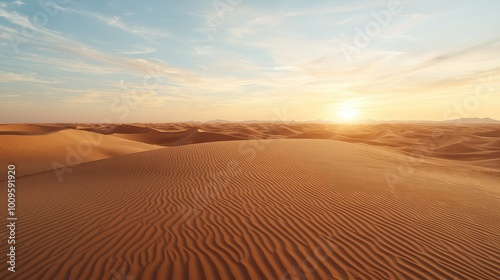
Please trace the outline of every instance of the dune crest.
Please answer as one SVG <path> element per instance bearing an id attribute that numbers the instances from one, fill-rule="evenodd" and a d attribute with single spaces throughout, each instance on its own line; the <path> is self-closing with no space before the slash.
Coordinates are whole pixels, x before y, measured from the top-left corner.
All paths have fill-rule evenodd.
<path id="1" fill-rule="evenodd" d="M 145 143 L 132 141 L 111 136 L 81 130 L 67 129 L 63 129 L 56 132 L 41 134 L 20 135 L 16 134 L 12 135 L 4 135 L 0 136 L 0 152 L 2 155 L 0 162 L 4 167 L 11 162 L 19 166 L 18 172 L 18 176 L 35 173 L 48 170 L 52 170 L 54 166 L 69 166 L 86 162 L 104 159 L 120 155 L 162 148 L 161 146 L 150 145 Z"/>

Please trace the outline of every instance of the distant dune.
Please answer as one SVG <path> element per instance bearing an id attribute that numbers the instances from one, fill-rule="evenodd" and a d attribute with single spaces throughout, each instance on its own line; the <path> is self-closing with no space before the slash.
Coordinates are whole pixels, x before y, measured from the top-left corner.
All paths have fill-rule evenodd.
<path id="1" fill-rule="evenodd" d="M 414 154 L 428 158 L 451 159 L 469 163 L 474 166 L 496 169 L 500 168 L 500 124 L 464 124 L 460 125 L 442 124 L 385 124 L 363 125 L 301 124 L 284 124 L 272 123 L 250 124 L 230 123 L 216 124 L 212 123 L 198 124 L 172 123 L 174 124 L 146 124 L 108 125 L 92 124 L 0 125 L 0 151 L 22 163 L 34 166 L 23 170 L 23 175 L 33 171 L 47 170 L 52 168 L 43 161 L 48 156 L 52 159 L 60 160 L 67 155 L 66 147 L 76 149 L 77 142 L 81 139 L 101 137 L 94 134 L 102 134 L 107 145 L 96 147 L 91 154 L 85 157 L 84 162 L 106 158 L 110 156 L 166 147 L 211 142 L 260 139 L 325 139 L 356 143 L 360 143 L 392 149 L 407 154 Z M 31 161 L 41 159 L 42 165 Z M 116 138 L 123 139 L 115 145 Z M 48 136 L 59 131 L 60 135 Z"/>
<path id="2" fill-rule="evenodd" d="M 153 124 L 106 126 L 94 124 L 0 126 L 0 148 L 4 169 L 7 161 L 15 163 L 21 175 L 17 178 L 18 214 L 18 271 L 11 275 L 4 261 L 0 263 L 0 279 L 497 279 L 500 274 L 500 125 L 421 125 L 405 124 L 344 126 L 320 124 L 208 124 Z M 49 163 L 55 161 L 64 162 L 69 148 L 77 150 L 80 142 L 102 139 L 87 156 L 59 181 Z M 0 255 L 7 255 L 6 246 L 0 246 Z M 6 192 L 1 191 L 0 201 L 7 201 Z M 6 221 L 6 211 L 0 211 L 0 219 Z M 7 233 L 3 226 L 0 235 Z"/>
<path id="3" fill-rule="evenodd" d="M 43 130 L 38 127 L 34 129 L 29 129 L 24 126 L 18 131 L 22 131 L 26 134 L 21 135 L 14 132 L 13 135 L 0 135 L 0 152 L 2 156 L 0 162 L 4 167 L 9 163 L 15 163 L 19 165 L 18 175 L 24 175 L 52 169 L 54 162 L 59 163 L 55 166 L 68 166 L 112 157 L 127 154 L 156 149 L 161 147 L 146 144 L 141 142 L 132 141 L 108 135 L 99 134 L 82 130 L 66 129 L 49 129 Z"/>
<path id="4" fill-rule="evenodd" d="M 0 125 L 0 135 L 41 135 L 50 133 L 65 129 L 62 127 L 47 125 L 34 125 L 14 124 L 10 125 L 8 124 L 6 125 Z"/>
<path id="5" fill-rule="evenodd" d="M 184 131 L 176 132 L 164 132 L 142 133 L 130 133 L 126 134 L 114 133 L 113 136 L 145 143 L 158 145 L 165 146 L 177 146 L 182 145 L 202 143 L 209 142 L 226 141 L 235 140 L 245 140 L 245 138 L 222 134 L 221 133 L 207 132 L 195 128 Z"/>

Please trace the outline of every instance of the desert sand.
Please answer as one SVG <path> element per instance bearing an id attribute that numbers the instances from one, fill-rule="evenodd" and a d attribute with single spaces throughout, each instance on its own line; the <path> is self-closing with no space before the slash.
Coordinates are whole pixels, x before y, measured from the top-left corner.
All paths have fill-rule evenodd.
<path id="1" fill-rule="evenodd" d="M 15 163 L 17 167 L 17 273 L 8 272 L 5 260 L 0 261 L 0 279 L 343 279 L 497 279 L 500 274 L 500 124 L 409 124 L 345 125 L 284 123 L 173 123 L 169 124 L 126 124 L 118 125 L 88 124 L 0 125 L 1 186 L 5 190 L 7 163 Z M 7 242 L 1 242 L 0 255 L 7 256 Z M 1 226 L 1 239 L 6 240 L 6 226 Z M 0 219 L 6 222 L 7 214 L 5 209 L 0 212 Z M 7 201 L 6 191 L 1 191 L 0 201 Z M 54 162 L 58 163 L 59 170 L 53 170 Z"/>

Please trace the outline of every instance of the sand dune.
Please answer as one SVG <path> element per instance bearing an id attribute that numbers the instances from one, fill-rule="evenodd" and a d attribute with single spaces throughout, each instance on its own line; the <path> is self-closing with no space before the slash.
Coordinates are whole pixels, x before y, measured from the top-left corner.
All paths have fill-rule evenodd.
<path id="1" fill-rule="evenodd" d="M 442 160 L 431 160 L 420 165 L 412 176 L 394 189 L 388 187 L 384 175 L 386 171 L 398 168 L 398 153 L 370 146 L 327 140 L 283 140 L 214 142 L 142 152 L 83 164 L 59 183 L 50 171 L 18 179 L 18 194 L 23 204 L 18 214 L 23 220 L 18 230 L 20 266 L 15 279 L 116 279 L 133 279 L 213 279 L 496 279 L 500 273 L 500 199 L 499 177 L 440 164 Z M 0 279 L 14 279 L 6 270 L 6 262 L 1 262 Z M 0 254 L 5 255 L 5 246 L 1 246 Z M 7 199 L 2 191 L 0 200 Z M 0 217 L 5 221 L 5 211 Z"/>
<path id="2" fill-rule="evenodd" d="M 12 125 L 0 125 L 0 135 L 41 135 L 50 133 L 58 131 L 64 129 L 64 128 L 51 125 L 31 125 L 16 124 Z"/>
<path id="3" fill-rule="evenodd" d="M 306 139 L 331 139 L 335 137 L 335 133 L 334 132 L 323 129 L 324 130 L 318 130 L 305 132 L 296 134 L 289 137 L 289 138 Z"/>
<path id="4" fill-rule="evenodd" d="M 367 125 L 289 124 L 177 123 L 173 124 L 76 124 L 0 125 L 0 164 L 15 163 L 17 168 L 18 217 L 22 217 L 18 229 L 18 271 L 14 275 L 7 271 L 7 262 L 0 262 L 0 279 L 353 279 L 497 279 L 500 271 L 500 126 L 492 124 L 460 125 L 426 125 L 404 124 Z M 61 182 L 52 169 L 54 161 L 73 166 Z M 6 192 L 0 192 L 0 201 L 6 201 Z M 6 246 L 0 246 L 0 255 L 6 255 Z M 0 219 L 6 220 L 6 211 L 0 211 Z M 6 233 L 2 226 L 0 236 Z"/>
<path id="5" fill-rule="evenodd" d="M 192 129 L 187 131 L 175 132 L 167 132 L 145 133 L 136 133 L 124 134 L 116 133 L 112 135 L 114 136 L 140 142 L 157 145 L 166 146 L 177 146 L 182 145 L 202 143 L 209 142 L 228 141 L 235 140 L 243 140 L 244 138 L 218 133 L 210 132 L 203 131 L 199 129 Z"/>
<path id="6" fill-rule="evenodd" d="M 222 141 L 262 139 L 326 139 L 384 147 L 408 154 L 423 155 L 430 158 L 438 158 L 468 162 L 475 166 L 479 166 L 496 169 L 500 167 L 500 125 L 494 124 L 464 124 L 460 125 L 444 124 L 388 124 L 366 125 L 343 125 L 288 123 L 258 123 L 254 124 L 224 123 L 168 123 L 166 124 L 122 124 L 118 125 L 98 124 L 0 125 L 0 135 L 41 135 L 55 132 L 66 129 L 80 130 L 113 136 L 141 143 L 164 146 L 173 146 Z"/>
<path id="7" fill-rule="evenodd" d="M 51 170 L 55 166 L 68 166 L 90 161 L 98 160 L 120 155 L 144 151 L 161 148 L 162 147 L 150 145 L 140 142 L 131 141 L 116 137 L 89 132 L 70 129 L 62 130 L 48 134 L 36 135 L 42 131 L 37 128 L 36 130 L 30 130 L 31 135 L 2 135 L 0 138 L 0 164 L 5 167 L 9 163 L 14 163 L 19 166 L 18 175 L 25 175 L 47 170 Z"/>

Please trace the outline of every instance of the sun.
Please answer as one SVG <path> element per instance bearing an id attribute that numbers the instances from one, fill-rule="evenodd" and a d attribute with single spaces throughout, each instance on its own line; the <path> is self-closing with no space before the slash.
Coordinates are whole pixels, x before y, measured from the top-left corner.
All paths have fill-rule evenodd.
<path id="1" fill-rule="evenodd" d="M 341 121 L 346 122 L 352 122 L 356 120 L 359 114 L 357 110 L 352 108 L 343 108 L 338 111 L 338 115 L 339 115 Z"/>
<path id="2" fill-rule="evenodd" d="M 345 100 L 347 101 L 338 102 L 330 105 L 329 111 L 333 116 L 336 122 L 343 123 L 351 123 L 357 121 L 360 114 L 360 105 L 357 101 L 353 100 Z"/>

